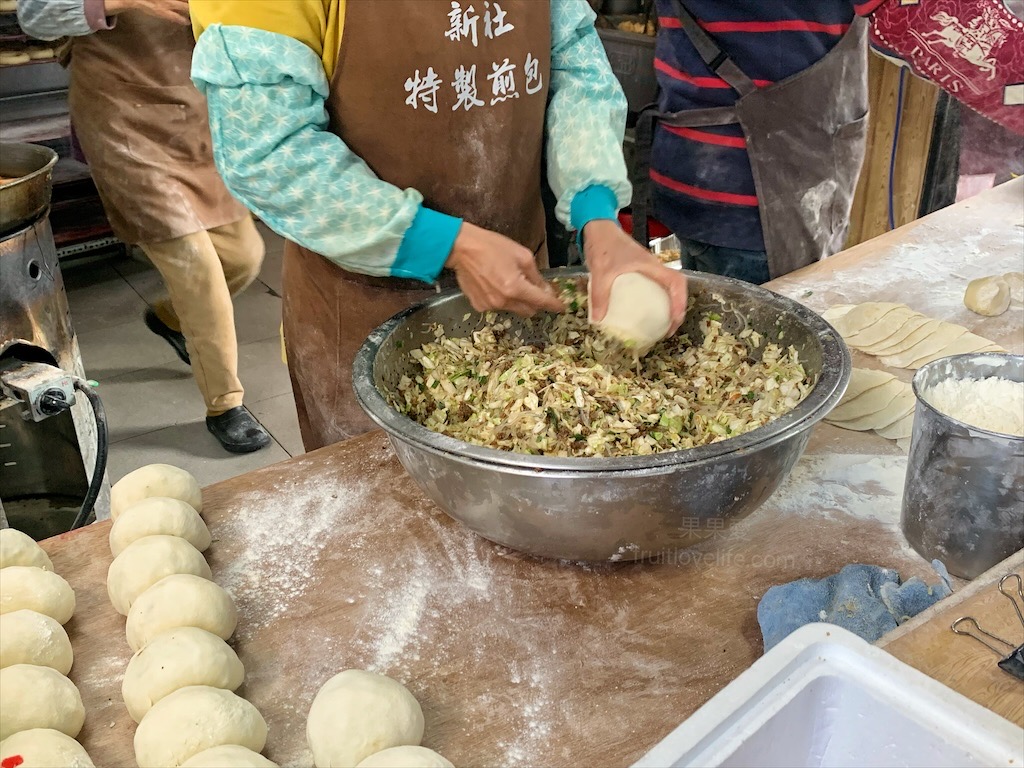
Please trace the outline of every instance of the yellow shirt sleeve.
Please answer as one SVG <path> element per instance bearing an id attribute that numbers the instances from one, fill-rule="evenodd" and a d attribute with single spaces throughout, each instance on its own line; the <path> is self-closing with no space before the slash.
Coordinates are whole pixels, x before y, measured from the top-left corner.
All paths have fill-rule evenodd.
<path id="1" fill-rule="evenodd" d="M 190 0 L 189 6 L 195 36 L 197 40 L 205 29 L 214 24 L 249 27 L 287 36 L 295 39 L 310 47 L 322 61 L 328 81 L 332 78 L 338 59 L 344 20 L 346 0 L 234 0 Z"/>

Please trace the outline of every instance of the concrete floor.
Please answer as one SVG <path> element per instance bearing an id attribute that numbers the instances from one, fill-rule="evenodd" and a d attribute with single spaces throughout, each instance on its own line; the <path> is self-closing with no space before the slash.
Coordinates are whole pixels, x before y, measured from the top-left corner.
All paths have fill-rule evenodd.
<path id="1" fill-rule="evenodd" d="M 188 367 L 179 360 L 169 345 L 146 328 L 141 317 L 148 303 L 162 294 L 162 282 L 158 273 L 147 264 L 127 258 L 69 268 L 64 271 L 72 322 L 76 331 L 88 377 L 99 382 L 98 392 L 104 403 L 110 431 L 109 474 L 111 484 L 133 469 L 152 463 L 168 463 L 189 470 L 203 486 L 303 453 L 287 369 L 281 359 L 279 329 L 281 319 L 280 276 L 283 244 L 281 238 L 261 226 L 268 252 L 259 279 L 235 300 L 235 316 L 239 347 L 239 374 L 246 392 L 245 404 L 273 437 L 273 443 L 259 452 L 240 456 L 227 453 L 205 427 L 205 408 Z"/>

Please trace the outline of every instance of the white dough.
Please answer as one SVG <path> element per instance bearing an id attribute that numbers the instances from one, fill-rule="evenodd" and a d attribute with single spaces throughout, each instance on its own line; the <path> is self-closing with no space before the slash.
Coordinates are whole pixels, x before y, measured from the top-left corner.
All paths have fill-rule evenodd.
<path id="1" fill-rule="evenodd" d="M 0 765 L 16 765 L 20 768 L 96 768 L 82 746 L 70 736 L 53 729 L 28 729 L 17 733 L 0 742 Z M 20 764 L 13 761 L 17 758 L 21 758 Z"/>
<path id="2" fill-rule="evenodd" d="M 75 595 L 69 584 L 61 577 L 51 571 L 45 571 L 37 567 L 19 566 L 12 566 L 0 570 L 0 615 L 24 609 L 33 610 L 51 617 L 64 625 L 73 615 L 75 607 Z"/>
<path id="3" fill-rule="evenodd" d="M 879 321 L 846 338 L 847 343 L 852 347 L 858 349 L 863 349 L 872 345 L 885 341 L 891 337 L 904 325 L 912 319 L 920 316 L 920 314 L 906 306 L 899 306 L 881 317 Z"/>
<path id="4" fill-rule="evenodd" d="M 884 302 L 869 302 L 856 305 L 853 309 L 834 320 L 832 324 L 844 339 L 859 333 L 878 322 L 887 314 L 899 308 L 906 308 L 903 304 Z"/>
<path id="5" fill-rule="evenodd" d="M 67 677 L 48 667 L 21 664 L 0 669 L 0 739 L 6 739 L 11 735 L 28 729 L 49 728 L 60 731 L 73 738 L 77 736 L 84 724 L 85 712 L 81 697 L 76 687 Z"/>
<path id="6" fill-rule="evenodd" d="M 943 322 L 937 327 L 933 333 L 902 353 L 881 357 L 879 362 L 888 367 L 909 368 L 915 360 L 941 352 L 958 338 L 966 334 L 967 330 L 961 326 Z"/>
<path id="7" fill-rule="evenodd" d="M 935 360 L 959 354 L 995 351 L 1001 352 L 1005 350 L 986 339 L 971 333 L 967 333 L 960 336 L 940 351 L 925 355 L 912 361 L 908 366 L 915 369 Z"/>
<path id="8" fill-rule="evenodd" d="M 665 338 L 671 326 L 671 304 L 668 292 L 657 282 L 639 273 L 631 272 L 617 276 L 612 285 L 606 315 L 594 325 L 605 333 L 644 354 L 659 341 Z"/>
<path id="9" fill-rule="evenodd" d="M 154 638 L 167 630 L 185 626 L 198 627 L 212 633 L 225 640 L 231 636 L 237 624 L 237 612 L 231 597 L 219 586 L 213 582 L 198 576 L 187 574 L 178 574 L 166 577 L 149 588 L 136 599 L 128 615 L 126 626 L 127 640 L 133 651 L 138 651 Z"/>
<path id="10" fill-rule="evenodd" d="M 1002 276 L 1004 281 L 1009 287 L 1011 295 L 1011 301 L 1018 304 L 1024 302 L 1024 272 L 1009 272 Z"/>
<path id="11" fill-rule="evenodd" d="M 876 412 L 849 421 L 833 422 L 836 426 L 855 431 L 882 430 L 893 425 L 915 411 L 916 399 L 909 384 L 904 384 L 905 389 L 892 400 L 887 406 Z"/>
<path id="12" fill-rule="evenodd" d="M 51 617 L 32 610 L 24 609 L 0 615 L 0 669 L 20 663 L 49 667 L 66 676 L 73 665 L 73 650 L 67 634 L 62 625 Z"/>
<path id="13" fill-rule="evenodd" d="M 138 723 L 154 704 L 178 689 L 190 686 L 207 686 L 234 691 L 243 683 L 244 669 L 234 650 L 220 637 L 197 627 L 178 627 L 156 636 L 129 661 L 122 683 L 122 696 L 131 717 Z"/>
<path id="14" fill-rule="evenodd" d="M 134 542 L 115 558 L 108 569 L 107 584 L 108 595 L 115 609 L 124 616 L 128 614 L 135 599 L 148 588 L 167 576 L 175 574 L 191 574 L 208 579 L 212 578 L 212 573 L 203 555 L 184 539 L 166 535 L 145 536 Z"/>
<path id="15" fill-rule="evenodd" d="M 998 316 L 1008 309 L 1011 299 L 1011 291 L 1010 287 L 1000 274 L 971 280 L 965 291 L 963 302 L 966 307 L 977 314 L 985 316 Z"/>
<path id="16" fill-rule="evenodd" d="M 263 717 L 251 703 L 229 691 L 207 686 L 190 686 L 178 690 L 163 698 L 153 706 L 139 724 L 134 739 L 136 760 L 140 768 L 177 768 L 190 758 L 203 751 L 220 745 L 235 744 L 259 753 L 264 748 L 267 736 L 267 726 Z"/>
<path id="17" fill-rule="evenodd" d="M 312 703 L 307 720 L 307 741 L 312 751 L 316 768 L 335 768 L 355 766 L 370 755 L 390 747 L 421 744 L 424 728 L 424 717 L 419 703 L 405 687 L 389 677 L 362 670 L 348 669 L 331 678 L 320 689 Z"/>
<path id="18" fill-rule="evenodd" d="M 454 768 L 453 764 L 437 752 L 421 746 L 400 746 L 383 750 L 366 758 L 358 764 L 357 768 Z"/>
<path id="19" fill-rule="evenodd" d="M 200 552 L 206 551 L 211 542 L 211 535 L 205 523 L 197 512 L 187 503 L 177 499 L 162 497 L 150 497 L 134 504 L 123 511 L 111 527 L 109 539 L 112 554 L 116 557 L 129 545 L 142 537 L 154 535 L 170 535 L 185 539 Z"/>
<path id="20" fill-rule="evenodd" d="M 844 399 L 841 403 L 826 416 L 826 421 L 834 423 L 855 420 L 876 413 L 884 409 L 898 396 L 905 391 L 908 385 L 891 376 L 890 380 L 880 386 L 872 388 L 849 400 Z"/>
<path id="21" fill-rule="evenodd" d="M 0 529 L 0 569 L 12 566 L 31 566 L 41 568 L 49 571 L 53 570 L 52 562 L 44 550 L 30 537 L 22 532 L 12 528 Z"/>
<path id="22" fill-rule="evenodd" d="M 220 745 L 197 754 L 182 764 L 182 768 L 278 768 L 276 764 L 258 753 L 244 747 L 236 745 Z"/>
<path id="23" fill-rule="evenodd" d="M 138 469 L 125 476 L 111 487 L 111 517 L 115 521 L 125 509 L 143 499 L 151 497 L 166 497 L 173 498 L 186 502 L 198 512 L 202 512 L 202 496 L 198 483 L 190 473 L 179 468 L 164 464 L 153 464 Z"/>

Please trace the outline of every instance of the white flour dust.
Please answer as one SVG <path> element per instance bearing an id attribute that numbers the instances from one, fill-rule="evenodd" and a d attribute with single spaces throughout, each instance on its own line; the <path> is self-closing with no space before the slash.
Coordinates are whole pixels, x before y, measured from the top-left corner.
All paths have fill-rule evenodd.
<path id="1" fill-rule="evenodd" d="M 1018 436 L 1024 436 L 1024 383 L 995 377 L 983 379 L 945 379 L 926 389 L 922 394 L 925 400 L 939 411 L 965 424 L 982 429 Z"/>
<path id="2" fill-rule="evenodd" d="M 237 512 L 223 517 L 225 523 L 213 532 L 217 540 L 230 540 L 236 551 L 228 567 L 215 573 L 215 577 L 233 597 L 244 620 L 239 626 L 238 633 L 242 638 L 288 613 L 292 605 L 304 595 L 315 572 L 315 564 L 335 532 L 360 505 L 366 492 L 362 485 L 340 486 L 331 478 L 310 478 L 296 471 L 297 480 L 284 481 L 271 488 L 238 495 L 235 500 Z"/>
<path id="3" fill-rule="evenodd" d="M 776 510 L 783 514 L 811 515 L 832 519 L 838 514 L 847 514 L 862 519 L 879 521 L 895 527 L 899 524 L 908 457 L 900 455 L 865 455 L 828 453 L 803 457 L 786 480 L 764 506 L 764 510 Z"/>

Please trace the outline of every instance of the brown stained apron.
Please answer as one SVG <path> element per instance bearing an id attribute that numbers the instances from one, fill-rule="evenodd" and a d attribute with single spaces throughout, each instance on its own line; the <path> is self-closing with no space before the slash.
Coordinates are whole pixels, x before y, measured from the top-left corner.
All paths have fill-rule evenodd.
<path id="1" fill-rule="evenodd" d="M 191 26 L 175 24 L 135 11 L 118 14 L 115 28 L 73 39 L 70 51 L 70 78 L 69 103 L 72 122 L 113 230 L 118 237 L 128 243 L 164 241 L 235 222 L 249 214 L 229 193 L 214 166 L 206 100 L 189 80 L 194 43 Z"/>
<path id="2" fill-rule="evenodd" d="M 469 39 L 450 40 L 452 4 L 449 0 L 390 0 L 386 3 L 350 2 L 347 6 L 340 56 L 327 101 L 330 129 L 383 180 L 401 188 L 419 190 L 426 206 L 507 236 L 535 252 L 541 265 L 546 263 L 544 211 L 540 196 L 542 147 L 550 65 L 550 10 L 548 0 L 504 0 L 499 6 L 514 29 L 488 39 L 484 13 L 500 4 L 462 3 L 461 8 L 475 7 L 477 46 Z M 344 270 L 324 257 L 288 242 L 283 263 L 284 333 L 288 361 L 304 447 L 309 451 L 374 429 L 356 401 L 352 390 L 351 369 L 355 353 L 372 330 L 398 312 L 456 283 L 446 271 L 434 287 L 413 280 L 368 277 Z M 476 100 L 468 110 L 458 104 L 453 84 L 457 69 L 476 66 Z M 418 98 L 416 108 L 406 103 L 408 80 L 427 77 L 429 67 L 440 82 L 434 101 Z M 513 68 L 516 97 L 498 100 L 488 76 L 507 59 Z M 529 56 L 538 63 L 528 94 L 524 70 Z M 491 31 L 502 28 L 492 18 Z"/>
<path id="3" fill-rule="evenodd" d="M 648 240 L 647 224 L 650 201 L 650 159 L 656 123 L 680 127 L 699 127 L 739 123 L 744 132 L 758 198 L 759 210 L 771 277 L 776 278 L 840 251 L 845 243 L 854 192 L 865 153 L 868 104 L 867 65 L 867 22 L 857 16 L 846 34 L 830 52 L 809 68 L 770 86 L 760 88 L 725 54 L 682 5 L 676 0 L 677 12 L 685 32 L 709 67 L 741 95 L 734 106 L 663 113 L 652 107 L 642 112 L 637 128 L 639 188 L 633 204 L 634 237 L 645 245 Z"/>

